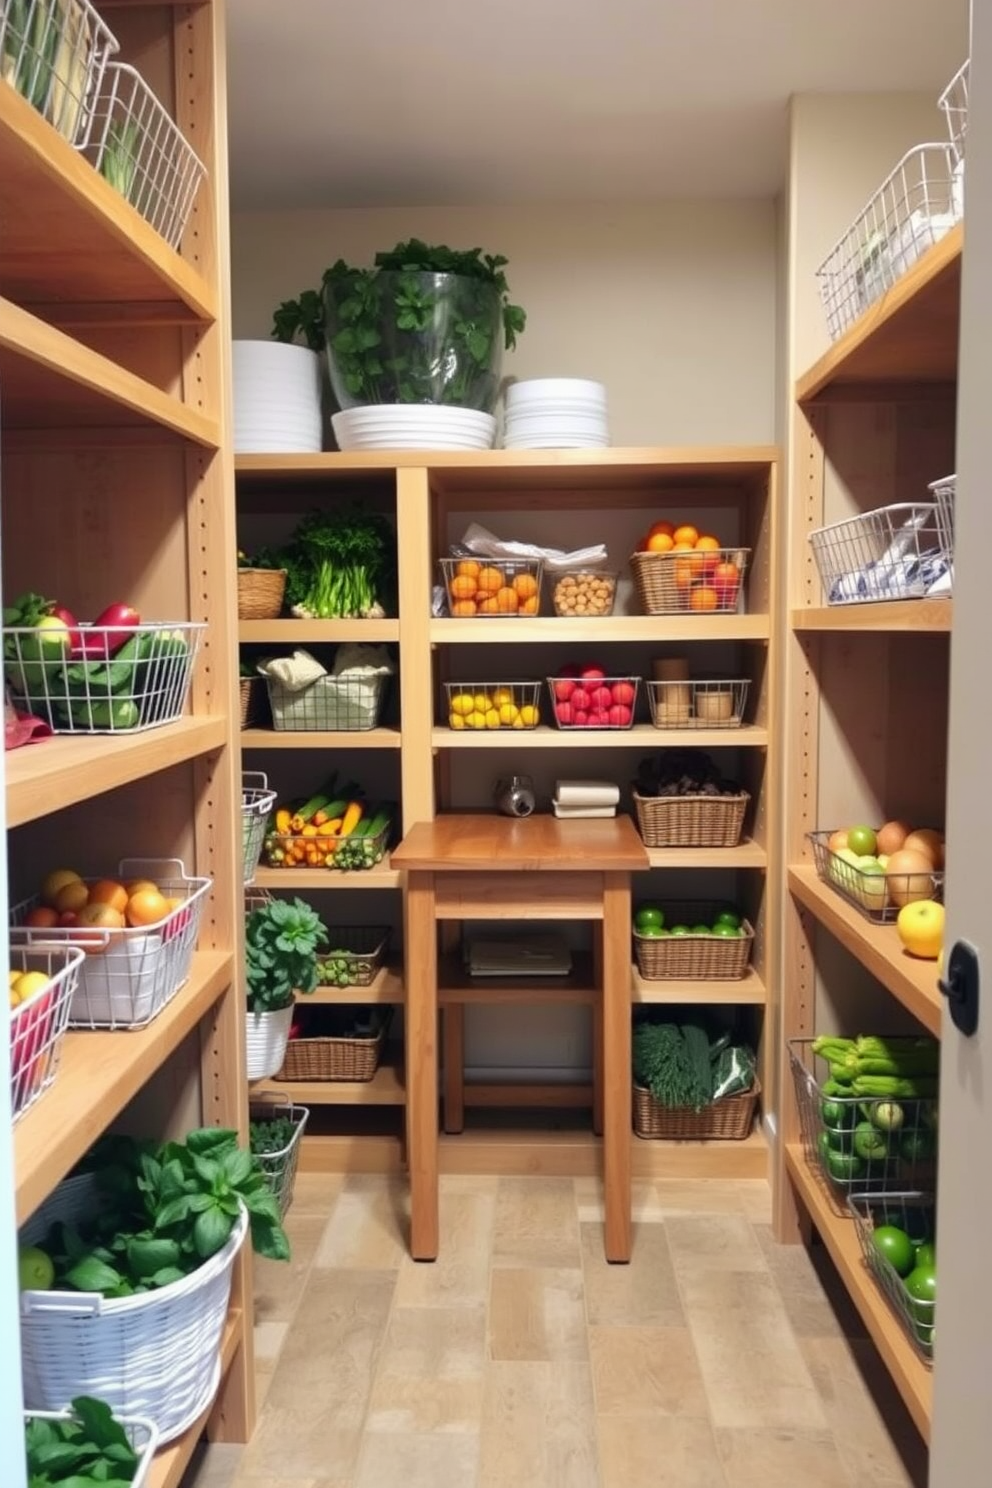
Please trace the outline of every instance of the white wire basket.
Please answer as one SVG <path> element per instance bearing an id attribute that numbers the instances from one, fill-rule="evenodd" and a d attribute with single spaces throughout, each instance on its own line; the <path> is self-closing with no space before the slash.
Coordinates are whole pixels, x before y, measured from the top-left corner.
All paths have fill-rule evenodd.
<path id="1" fill-rule="evenodd" d="M 249 1108 L 250 1123 L 261 1127 L 278 1119 L 288 1120 L 294 1127 L 289 1141 L 276 1151 L 258 1151 L 252 1147 L 270 1189 L 279 1204 L 280 1216 L 284 1218 L 292 1200 L 301 1142 L 310 1113 L 309 1108 L 294 1103 L 287 1096 L 273 1101 L 251 1101 Z"/>
<path id="2" fill-rule="evenodd" d="M 921 145 L 908 152 L 873 196 L 818 269 L 817 276 L 831 340 L 836 340 L 874 303 L 881 298 L 926 250 L 942 238 L 961 217 L 963 205 L 955 171 L 957 159 L 952 145 L 941 142 Z"/>
<path id="3" fill-rule="evenodd" d="M 892 874 L 886 871 L 865 871 L 829 848 L 832 831 L 815 831 L 807 834 L 818 877 L 860 911 L 863 916 L 874 923 L 889 924 L 897 920 L 900 909 L 908 903 L 926 899 L 942 900 L 945 874 L 937 871 L 921 871 Z"/>
<path id="4" fill-rule="evenodd" d="M 371 676 L 322 676 L 302 688 L 292 690 L 273 676 L 265 677 L 274 730 L 279 731 L 369 731 L 378 725 L 390 679 L 387 675 L 378 674 Z"/>
<path id="5" fill-rule="evenodd" d="M 892 1306 L 914 1347 L 928 1366 L 932 1366 L 935 1317 L 935 1300 L 928 1298 L 919 1298 L 912 1295 L 903 1278 L 885 1255 L 880 1252 L 873 1239 L 875 1229 L 881 1226 L 893 1226 L 903 1231 L 916 1244 L 933 1243 L 936 1234 L 934 1194 L 920 1191 L 907 1191 L 900 1193 L 869 1192 L 847 1197 L 848 1214 L 854 1219 L 864 1261 Z"/>
<path id="6" fill-rule="evenodd" d="M 966 60 L 942 93 L 939 100 L 939 107 L 944 116 L 949 138 L 953 149 L 959 158 L 964 158 L 967 129 L 970 62 Z"/>
<path id="7" fill-rule="evenodd" d="M 936 507 L 930 503 L 905 503 L 887 506 L 809 532 L 809 540 L 827 605 L 843 605 L 924 597 L 947 573 L 950 560 L 940 534 Z"/>
<path id="8" fill-rule="evenodd" d="M 234 1261 L 248 1233 L 248 1215 L 243 1206 L 227 1244 L 194 1272 L 159 1289 L 112 1300 L 95 1293 L 26 1290 L 20 1293 L 21 1352 L 25 1409 L 58 1410 L 74 1397 L 88 1393 L 104 1400 L 116 1414 L 145 1417 L 156 1426 L 162 1445 L 182 1435 L 212 1402 L 220 1381 L 222 1336 L 228 1310 Z M 95 1176 L 87 1173 L 62 1182 L 21 1231 L 22 1244 L 45 1246 L 51 1226 L 58 1221 L 84 1223 L 100 1200 Z"/>
<path id="9" fill-rule="evenodd" d="M 275 805 L 277 793 L 268 786 L 266 773 L 244 771 L 242 775 L 243 868 L 243 880 L 246 887 L 252 883 L 259 863 L 268 820 Z"/>
<path id="10" fill-rule="evenodd" d="M 94 110 L 93 126 L 85 152 L 100 174 L 124 197 L 172 248 L 178 249 L 206 170 L 162 104 L 137 71 L 129 66 L 111 62 L 106 68 Z"/>
<path id="11" fill-rule="evenodd" d="M 19 705 L 26 712 L 45 720 L 55 733 L 88 734 L 134 733 L 177 721 L 184 713 L 205 623 L 179 623 L 141 624 L 121 643 L 121 629 L 110 627 L 79 626 L 77 656 L 65 648 L 72 638 L 70 632 L 46 632 L 34 627 L 3 627 L 4 673 Z"/>
<path id="12" fill-rule="evenodd" d="M 123 1417 L 115 1415 L 115 1419 L 124 1432 L 133 1449 L 139 1457 L 129 1488 L 144 1488 L 159 1441 L 159 1434 L 153 1422 L 134 1416 Z M 32 1422 L 47 1422 L 54 1423 L 78 1421 L 76 1413 L 71 1408 L 61 1411 L 47 1411 L 37 1410 L 24 1413 L 25 1429 Z"/>
<path id="13" fill-rule="evenodd" d="M 735 729 L 742 725 L 750 684 L 749 678 L 720 680 L 650 680 L 646 681 L 653 725 L 659 729 L 683 729 L 692 728 Z"/>
<path id="14" fill-rule="evenodd" d="M 956 475 L 952 474 L 930 484 L 928 488 L 933 495 L 936 515 L 936 524 L 940 542 L 949 564 L 953 566 L 954 550 L 954 522 L 956 491 Z"/>
<path id="15" fill-rule="evenodd" d="M 81 147 L 89 137 L 94 115 L 94 105 L 110 56 L 119 50 L 117 39 L 88 0 L 0 0 L 0 76 L 12 85 L 68 142 Z"/>
<path id="16" fill-rule="evenodd" d="M 56 1079 L 63 1038 L 69 1023 L 69 1014 L 76 992 L 83 953 L 76 948 L 63 944 L 32 945 L 14 934 L 9 949 L 10 971 L 33 972 L 47 978 L 27 999 L 11 1007 L 10 1038 L 11 1104 L 15 1123 Z"/>
<path id="17" fill-rule="evenodd" d="M 190 877 L 179 859 L 130 859 L 119 862 L 116 880 L 124 885 L 140 879 L 156 884 L 164 898 L 178 901 L 163 920 L 148 925 L 102 928 L 25 926 L 26 917 L 40 904 L 37 898 L 25 900 L 12 907 L 11 918 L 17 943 L 31 948 L 40 944 L 76 947 L 85 953 L 68 1014 L 69 1026 L 77 1028 L 137 1029 L 148 1025 L 164 1008 L 188 980 L 205 901 L 213 882 L 207 877 Z"/>

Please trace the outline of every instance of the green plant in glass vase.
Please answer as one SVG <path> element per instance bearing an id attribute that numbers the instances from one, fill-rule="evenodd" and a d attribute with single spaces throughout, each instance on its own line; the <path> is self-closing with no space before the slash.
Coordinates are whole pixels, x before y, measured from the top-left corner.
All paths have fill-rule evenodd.
<path id="1" fill-rule="evenodd" d="M 328 931 L 318 914 L 302 900 L 295 898 L 289 901 L 275 899 L 252 910 L 246 918 L 245 941 L 247 996 L 248 1012 L 255 1013 L 275 1012 L 292 1006 L 296 992 L 308 995 L 318 986 L 318 950 L 328 943 Z"/>

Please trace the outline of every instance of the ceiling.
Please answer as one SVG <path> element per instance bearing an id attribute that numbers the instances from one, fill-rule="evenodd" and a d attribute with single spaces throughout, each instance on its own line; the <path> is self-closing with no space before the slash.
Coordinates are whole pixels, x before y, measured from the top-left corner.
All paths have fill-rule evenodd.
<path id="1" fill-rule="evenodd" d="M 356 0 L 351 5 L 319 0 L 237 0 L 228 7 L 231 187 L 235 210 L 301 207 L 476 204 L 509 201 L 646 200 L 677 197 L 746 197 L 774 195 L 784 177 L 787 99 L 795 92 L 939 91 L 967 54 L 967 0 L 415 0 Z"/>

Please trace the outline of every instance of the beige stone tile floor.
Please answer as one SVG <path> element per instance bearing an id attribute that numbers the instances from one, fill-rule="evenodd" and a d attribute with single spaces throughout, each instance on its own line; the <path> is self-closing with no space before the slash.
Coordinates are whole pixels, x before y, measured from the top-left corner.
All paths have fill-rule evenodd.
<path id="1" fill-rule="evenodd" d="M 441 1179 L 442 1257 L 434 1264 L 415 1263 L 405 1254 L 406 1196 L 404 1183 L 384 1177 L 300 1174 L 287 1224 L 294 1252 L 290 1265 L 256 1261 L 255 1335 L 260 1420 L 249 1446 L 202 1446 L 182 1488 L 926 1488 L 926 1453 L 823 1251 L 774 1244 L 767 1184 L 759 1182 L 641 1182 L 634 1185 L 635 1245 L 630 1266 L 607 1266 L 601 1250 L 602 1185 L 590 1179 L 452 1177 Z"/>

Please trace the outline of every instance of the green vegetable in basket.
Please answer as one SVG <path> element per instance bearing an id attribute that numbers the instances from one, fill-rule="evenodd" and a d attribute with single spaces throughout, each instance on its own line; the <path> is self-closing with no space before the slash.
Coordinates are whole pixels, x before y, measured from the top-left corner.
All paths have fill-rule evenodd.
<path id="1" fill-rule="evenodd" d="M 45 1488 L 62 1483 L 67 1488 L 85 1488 L 86 1483 L 101 1484 L 103 1488 L 125 1488 L 135 1479 L 140 1457 L 134 1449 L 123 1427 L 105 1402 L 80 1395 L 71 1401 L 71 1416 L 64 1420 L 28 1418 L 25 1423 L 25 1447 L 30 1488 Z"/>
<path id="2" fill-rule="evenodd" d="M 129 698 L 112 699 L 108 698 L 89 701 L 83 699 L 67 704 L 61 703 L 55 704 L 62 721 L 69 721 L 81 728 L 124 730 L 133 729 L 139 722 L 140 712 L 136 703 Z"/>
<path id="3" fill-rule="evenodd" d="M 125 121 L 111 121 L 107 131 L 106 141 L 100 160 L 100 172 L 112 187 L 128 201 L 132 200 L 131 194 L 135 181 L 138 164 L 138 152 L 140 141 L 138 126 L 133 120 Z"/>
<path id="4" fill-rule="evenodd" d="M 327 928 L 312 907 L 297 897 L 291 901 L 274 900 L 255 909 L 247 916 L 245 934 L 247 997 L 249 1012 L 256 1013 L 275 1011 L 293 1004 L 296 993 L 311 994 L 318 984 L 318 949 L 328 941 Z"/>
<path id="5" fill-rule="evenodd" d="M 306 618 L 377 618 L 385 615 L 380 596 L 390 582 L 395 564 L 395 539 L 385 516 L 357 505 L 347 508 L 315 510 L 300 522 L 286 548 L 276 555 L 287 572 L 286 601 L 293 614 Z"/>
<path id="6" fill-rule="evenodd" d="M 868 1121 L 862 1121 L 854 1128 L 853 1145 L 855 1153 L 865 1161 L 871 1164 L 882 1163 L 889 1155 L 889 1143 L 885 1134 Z"/>
<path id="7" fill-rule="evenodd" d="M 829 1177 L 840 1183 L 848 1183 L 863 1176 L 865 1171 L 864 1161 L 857 1153 L 840 1151 L 831 1148 L 824 1154 L 821 1147 L 821 1155 L 824 1159 Z"/>
<path id="8" fill-rule="evenodd" d="M 391 807 L 381 806 L 373 811 L 367 812 L 348 837 L 341 841 L 336 848 L 332 862 L 334 867 L 341 870 L 367 870 L 375 867 L 383 859 L 392 814 Z"/>
<path id="9" fill-rule="evenodd" d="M 637 1084 L 648 1089 L 658 1104 L 671 1108 L 688 1107 L 698 1111 L 712 1100 L 712 1076 L 709 1039 L 705 1031 L 696 1025 L 679 1026 L 671 1023 L 656 1023 L 646 1019 L 635 1027 L 633 1037 L 633 1074 Z"/>
<path id="10" fill-rule="evenodd" d="M 281 1153 L 289 1146 L 295 1135 L 298 1122 L 289 1117 L 274 1114 L 263 1119 L 251 1120 L 249 1128 L 249 1143 L 251 1152 L 258 1156 Z"/>

